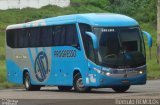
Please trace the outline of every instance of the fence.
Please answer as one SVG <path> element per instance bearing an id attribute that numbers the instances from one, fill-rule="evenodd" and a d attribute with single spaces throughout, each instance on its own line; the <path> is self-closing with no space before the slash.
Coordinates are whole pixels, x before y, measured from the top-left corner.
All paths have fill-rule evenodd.
<path id="1" fill-rule="evenodd" d="M 0 0 L 0 10 L 15 9 L 21 9 L 29 7 L 32 8 L 38 8 L 36 9 L 43 7 L 43 6 L 52 5 L 56 5 L 62 7 L 66 7 L 70 5 L 70 0 Z"/>

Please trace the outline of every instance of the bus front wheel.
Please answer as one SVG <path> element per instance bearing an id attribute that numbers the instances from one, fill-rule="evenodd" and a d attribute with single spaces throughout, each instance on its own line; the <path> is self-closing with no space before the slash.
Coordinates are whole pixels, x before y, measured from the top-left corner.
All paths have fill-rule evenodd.
<path id="1" fill-rule="evenodd" d="M 24 75 L 24 85 L 26 90 L 29 91 L 36 91 L 40 90 L 41 87 L 40 86 L 32 85 L 31 82 L 30 77 L 28 72 L 27 71 Z"/>
<path id="2" fill-rule="evenodd" d="M 121 93 L 122 93 L 127 91 L 130 87 L 130 85 L 126 85 L 124 86 L 116 86 L 111 88 L 116 92 Z"/>
<path id="3" fill-rule="evenodd" d="M 77 73 L 74 77 L 74 84 L 73 82 L 75 91 L 83 93 L 81 92 L 88 92 L 92 89 L 89 87 L 85 87 L 83 84 L 82 77 L 80 73 Z"/>

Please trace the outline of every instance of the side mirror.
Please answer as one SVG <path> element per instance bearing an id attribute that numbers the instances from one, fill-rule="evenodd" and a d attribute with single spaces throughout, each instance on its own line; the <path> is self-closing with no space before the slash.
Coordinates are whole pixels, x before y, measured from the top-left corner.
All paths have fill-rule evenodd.
<path id="1" fill-rule="evenodd" d="M 147 37 L 149 50 L 150 58 L 151 60 L 151 53 L 152 41 L 152 37 L 148 32 L 144 31 L 142 31 L 144 36 L 146 36 Z"/>
<path id="2" fill-rule="evenodd" d="M 97 51 L 98 47 L 98 40 L 95 34 L 91 32 L 86 32 L 87 35 L 92 39 L 93 43 L 94 50 L 95 48 Z"/>
<path id="3" fill-rule="evenodd" d="M 152 37 L 148 32 L 144 31 L 142 31 L 144 36 L 146 36 L 148 41 L 148 47 L 151 48 L 152 46 Z"/>

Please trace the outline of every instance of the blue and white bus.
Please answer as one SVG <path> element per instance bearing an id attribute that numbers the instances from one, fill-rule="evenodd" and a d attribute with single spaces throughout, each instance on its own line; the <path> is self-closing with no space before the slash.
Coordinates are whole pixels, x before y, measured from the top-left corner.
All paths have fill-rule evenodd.
<path id="1" fill-rule="evenodd" d="M 25 23 L 21 24 L 17 24 L 8 26 L 6 30 L 6 55 L 7 75 L 8 81 L 13 83 L 20 84 L 24 84 L 26 90 L 39 90 L 43 86 L 58 86 L 59 91 L 68 91 L 74 88 L 78 92 L 85 92 L 89 91 L 93 88 L 111 88 L 117 92 L 124 92 L 128 90 L 131 85 L 142 85 L 146 84 L 146 60 L 145 47 L 144 42 L 143 35 L 147 35 L 149 47 L 151 47 L 151 38 L 150 34 L 141 30 L 139 25 L 137 21 L 127 16 L 118 14 L 104 13 L 89 13 L 87 14 L 78 14 L 54 17 Z"/>

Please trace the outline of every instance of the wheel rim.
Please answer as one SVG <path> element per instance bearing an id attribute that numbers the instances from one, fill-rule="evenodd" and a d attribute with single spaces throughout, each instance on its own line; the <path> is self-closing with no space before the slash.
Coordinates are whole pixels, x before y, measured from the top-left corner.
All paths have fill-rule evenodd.
<path id="1" fill-rule="evenodd" d="M 29 88 L 29 82 L 30 84 L 29 78 L 30 77 L 26 76 L 25 83 L 26 88 Z"/>
<path id="2" fill-rule="evenodd" d="M 84 87 L 83 83 L 82 78 L 79 78 L 77 81 L 77 86 L 80 90 L 80 88 L 84 88 Z"/>

